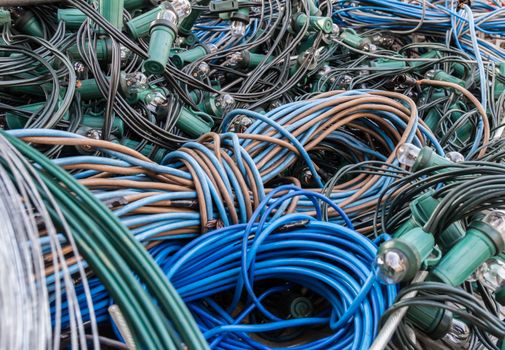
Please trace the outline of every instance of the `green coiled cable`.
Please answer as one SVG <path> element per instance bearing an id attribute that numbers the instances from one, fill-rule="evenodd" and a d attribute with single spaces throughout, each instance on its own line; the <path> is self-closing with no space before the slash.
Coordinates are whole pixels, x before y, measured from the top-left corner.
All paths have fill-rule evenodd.
<path id="1" fill-rule="evenodd" d="M 114 300 L 120 308 L 134 337 L 136 343 L 143 349 L 175 349 L 185 347 L 192 349 L 208 349 L 208 345 L 192 316 L 180 297 L 144 248 L 101 202 L 95 199 L 91 193 L 62 169 L 54 164 L 38 151 L 21 141 L 8 135 L 5 131 L 0 131 L 0 135 L 5 138 L 27 158 L 36 165 L 41 177 L 60 206 L 71 228 L 80 252 L 109 291 Z M 185 344 L 177 344 L 178 336 L 173 334 L 174 327 Z"/>

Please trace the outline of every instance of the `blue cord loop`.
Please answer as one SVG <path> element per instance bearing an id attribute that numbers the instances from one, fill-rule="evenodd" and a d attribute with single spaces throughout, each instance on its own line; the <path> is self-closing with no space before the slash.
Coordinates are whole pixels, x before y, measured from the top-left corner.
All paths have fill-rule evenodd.
<path id="1" fill-rule="evenodd" d="M 186 245 L 171 257 L 161 261 L 154 255 L 172 282 L 197 316 L 197 321 L 213 348 L 265 348 L 248 334 L 266 332 L 294 327 L 325 326 L 333 330 L 333 334 L 295 349 L 326 349 L 330 347 L 340 347 L 352 349 L 367 349 L 377 331 L 379 317 L 393 301 L 396 291 L 395 286 L 384 286 L 377 282 L 373 269 L 373 263 L 377 248 L 375 244 L 351 228 L 330 223 L 302 214 L 290 214 L 268 221 L 268 217 L 285 201 L 295 196 L 311 196 L 315 194 L 290 185 L 279 187 L 267 195 L 255 212 L 249 223 L 231 226 L 205 234 Z M 262 302 L 272 289 L 257 296 L 253 288 L 254 282 L 268 279 L 285 280 L 315 291 L 331 304 L 331 313 L 296 319 L 282 319 L 265 308 Z M 237 316 L 232 316 L 236 304 L 224 310 L 221 306 L 208 304 L 212 296 L 226 291 L 233 291 L 234 299 L 238 294 L 242 312 Z M 246 324 L 242 322 L 254 309 L 262 313 L 270 322 L 260 324 Z M 278 230 L 289 224 L 303 222 L 303 225 L 293 225 L 291 231 Z M 319 200 L 331 202 L 316 195 L 314 205 L 319 205 Z M 277 290 L 283 286 L 271 286 Z M 245 298 L 241 290 L 247 291 Z M 273 203 L 272 198 L 280 195 Z"/>

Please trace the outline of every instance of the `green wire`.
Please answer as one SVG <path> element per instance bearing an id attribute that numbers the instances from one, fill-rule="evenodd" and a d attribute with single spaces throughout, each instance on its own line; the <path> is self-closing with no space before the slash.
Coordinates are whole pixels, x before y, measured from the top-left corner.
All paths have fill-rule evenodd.
<path id="1" fill-rule="evenodd" d="M 148 316 L 155 323 L 153 327 L 168 337 L 170 328 L 166 321 L 156 319 L 161 313 L 156 311 L 158 307 L 164 312 L 180 334 L 186 346 L 192 349 L 209 349 L 208 345 L 191 314 L 176 291 L 144 248 L 133 236 L 112 214 L 103 204 L 94 198 L 92 194 L 62 169 L 55 165 L 39 152 L 23 142 L 8 135 L 4 131 L 0 131 L 21 153 L 39 165 L 48 174 L 43 177 L 58 198 L 64 205 L 65 213 L 76 217 L 69 220 L 76 231 L 76 240 L 85 257 L 94 268 L 104 268 L 101 276 L 105 285 L 114 290 L 108 290 L 112 293 L 126 299 L 130 302 L 129 296 L 119 289 L 115 291 L 115 286 L 119 287 L 117 277 L 110 275 L 113 268 L 110 261 L 125 262 L 126 266 L 131 268 L 131 272 L 123 276 L 124 282 L 139 296 L 143 296 L 138 289 L 142 286 L 136 282 L 132 273 L 135 273 L 157 300 L 156 305 L 145 292 L 145 299 L 140 305 L 147 308 Z M 134 313 L 132 309 L 115 299 L 127 318 L 137 339 L 142 339 L 142 343 L 148 342 L 144 336 L 146 330 L 141 328 L 141 322 L 131 317 Z M 174 348 L 172 340 L 160 339 L 165 344 L 164 348 Z M 160 348 L 155 346 L 146 344 L 146 348 Z M 122 271 L 119 266 L 115 266 L 115 271 Z M 56 181 L 49 181 L 50 177 L 54 177 Z M 83 224 L 86 230 L 78 227 Z M 148 339 L 154 335 L 149 333 Z"/>

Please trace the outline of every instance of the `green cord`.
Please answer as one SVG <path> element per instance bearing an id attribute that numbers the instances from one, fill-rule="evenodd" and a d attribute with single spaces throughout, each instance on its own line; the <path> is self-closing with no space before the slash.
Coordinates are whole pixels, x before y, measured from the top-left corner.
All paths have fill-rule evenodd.
<path id="1" fill-rule="evenodd" d="M 23 142 L 8 135 L 4 131 L 0 131 L 3 136 L 24 155 L 43 169 L 42 178 L 62 205 L 62 209 L 71 224 L 79 248 L 85 258 L 95 270 L 111 294 L 124 314 L 135 338 L 143 348 L 155 349 L 160 347 L 168 349 L 177 348 L 170 336 L 170 327 L 162 313 L 172 322 L 189 349 L 209 349 L 208 345 L 191 314 L 176 291 L 144 248 L 101 202 L 97 201 L 90 192 L 77 182 L 68 174 L 40 153 Z M 156 303 L 135 278 L 134 273 L 156 299 Z M 160 339 L 154 340 L 154 334 L 159 335 Z"/>

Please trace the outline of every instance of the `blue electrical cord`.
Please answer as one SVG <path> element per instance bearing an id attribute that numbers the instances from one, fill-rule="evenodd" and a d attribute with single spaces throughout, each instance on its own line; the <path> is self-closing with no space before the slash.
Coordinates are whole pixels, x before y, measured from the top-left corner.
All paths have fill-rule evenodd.
<path id="1" fill-rule="evenodd" d="M 106 203 L 122 203 L 124 198 L 141 196 L 114 211 L 141 241 L 162 240 L 170 239 L 162 233 L 176 230 L 185 237 L 191 237 L 195 232 L 194 228 L 206 223 L 197 223 L 202 217 L 195 206 L 200 197 L 205 203 L 207 222 L 219 222 L 220 227 L 231 225 L 230 210 L 236 211 L 239 223 L 247 223 L 254 208 L 248 208 L 247 199 L 242 189 L 245 184 L 254 194 L 258 204 L 266 195 L 265 183 L 280 175 L 296 161 L 305 162 L 318 187 L 324 184 L 308 151 L 304 147 L 317 136 L 316 129 L 324 123 L 332 123 L 332 115 L 327 112 L 333 108 L 337 108 L 351 97 L 363 98 L 363 103 L 378 116 L 389 122 L 389 126 L 401 135 L 406 131 L 409 122 L 411 131 L 404 139 L 420 147 L 425 145 L 419 134 L 429 141 L 439 154 L 443 154 L 443 150 L 429 130 L 420 125 L 415 110 L 408 121 L 369 101 L 375 90 L 353 90 L 318 99 L 293 102 L 279 107 L 263 115 L 245 110 L 235 110 L 226 115 L 223 121 L 223 132 L 220 136 L 220 148 L 225 149 L 229 158 L 220 160 L 210 146 L 194 142 L 187 142 L 182 149 L 167 153 L 160 165 L 127 154 L 103 148 L 98 148 L 105 156 L 77 156 L 60 158 L 55 161 L 61 166 L 71 166 L 81 164 L 112 166 L 120 168 L 139 168 L 156 174 L 174 176 L 189 180 L 198 180 L 200 187 L 174 191 L 158 190 L 154 191 L 135 187 L 135 182 L 146 183 L 155 181 L 150 175 L 143 173 L 132 175 L 116 175 L 113 179 L 133 182 L 130 190 L 123 188 L 99 188 L 92 190 Z M 336 145 L 347 145 L 359 155 L 363 155 L 364 159 L 355 158 L 356 163 L 365 160 L 378 160 L 385 161 L 395 152 L 397 140 L 392 138 L 392 134 L 371 119 L 360 118 L 353 120 L 355 124 L 373 131 L 383 139 L 384 149 L 373 149 L 357 137 L 347 131 L 345 127 L 336 129 L 326 136 L 324 142 Z M 227 131 L 234 117 L 239 115 L 247 115 L 256 121 L 245 132 L 251 135 L 267 135 L 291 144 L 297 150 L 298 154 L 289 149 L 267 141 L 253 143 L 254 139 L 240 137 Z M 133 214 L 138 210 L 163 201 L 170 201 L 185 208 L 193 210 L 191 215 L 182 215 L 179 221 L 171 216 L 156 216 L 160 219 L 152 219 L 152 214 Z M 359 215 L 352 208 L 377 199 L 390 185 L 392 178 L 381 177 L 355 200 L 347 205 L 352 217 Z M 13 135 L 19 137 L 37 136 L 42 137 L 85 138 L 79 135 L 57 130 L 28 129 L 8 131 Z M 201 154 L 215 170 L 215 174 L 224 182 L 224 188 L 219 188 L 206 168 L 201 166 L 187 150 Z M 329 195 L 332 201 L 338 205 L 357 193 L 358 187 L 333 192 Z M 314 204 L 303 195 L 298 201 L 296 208 L 298 212 L 309 212 Z M 84 181 L 98 173 L 94 169 L 75 173 L 75 178 Z M 220 194 L 224 191 L 234 201 L 233 208 L 227 208 Z M 321 119 L 311 127 L 303 129 L 306 124 L 316 118 Z M 335 222 L 345 224 L 341 216 L 330 218 Z M 237 175 L 243 177 L 242 185 L 237 179 Z M 314 108 L 325 103 L 325 108 Z M 405 103 L 401 100 L 391 100 L 396 102 Z M 190 166 L 192 171 L 187 170 L 186 165 Z M 284 203 L 284 210 L 289 203 Z M 398 163 L 393 159 L 393 165 Z"/>
<path id="2" fill-rule="evenodd" d="M 380 316 L 393 301 L 396 291 L 395 287 L 382 285 L 377 282 L 372 266 L 377 247 L 374 243 L 351 229 L 301 214 L 289 214 L 271 221 L 267 219 L 281 202 L 293 196 L 309 196 L 314 195 L 293 186 L 281 186 L 273 192 L 289 192 L 267 207 L 268 198 L 255 210 L 254 219 L 247 224 L 235 225 L 203 235 L 186 245 L 171 257 L 154 255 L 155 259 L 160 265 L 194 313 L 198 323 L 213 348 L 220 349 L 234 349 L 268 348 L 251 337 L 248 333 L 259 333 L 295 327 L 325 327 L 332 330 L 332 334 L 319 340 L 288 348 L 299 349 L 325 349 L 332 348 L 355 349 L 368 349 L 377 331 Z M 274 315 L 263 306 L 262 302 L 267 296 L 282 289 L 282 283 L 278 279 L 309 288 L 329 302 L 330 312 L 322 312 L 306 318 L 282 319 Z M 237 317 L 231 315 L 239 304 L 228 306 L 211 304 L 212 296 L 234 291 L 233 295 L 240 295 L 242 313 Z M 242 324 L 243 320 L 255 310 L 263 313 L 271 321 L 259 324 Z M 252 284 L 272 279 L 280 285 L 274 285 L 260 295 L 256 295 Z M 334 207 L 332 201 L 316 196 L 318 200 L 323 200 Z"/>
<path id="3" fill-rule="evenodd" d="M 476 37 L 477 32 L 496 37 L 505 36 L 505 10 L 501 4 L 480 0 L 472 1 L 471 8 L 459 10 L 459 2 L 453 0 L 449 1 L 433 3 L 427 0 L 424 4 L 420 1 L 416 3 L 410 3 L 399 0 L 361 0 L 357 1 L 339 0 L 334 3 L 333 12 L 333 18 L 336 23 L 343 26 L 349 26 L 382 29 L 399 30 L 403 31 L 415 28 L 421 20 L 423 21 L 420 31 L 428 32 L 433 36 L 438 36 L 446 39 L 448 46 L 452 45 L 462 51 L 466 52 L 479 61 L 481 56 L 499 63 L 505 58 L 505 50 L 497 46 Z M 449 32 L 450 38 L 445 36 Z"/>
<path id="4" fill-rule="evenodd" d="M 266 196 L 247 224 L 234 225 L 202 235 L 185 245 L 182 240 L 166 241 L 153 247 L 149 251 L 186 302 L 213 349 L 270 349 L 250 335 L 283 330 L 315 328 L 321 330 L 321 339 L 289 347 L 289 349 L 368 349 L 378 331 L 380 316 L 393 303 L 396 293 L 396 287 L 382 285 L 377 281 L 373 266 L 377 245 L 353 229 L 349 219 L 333 202 L 319 194 L 299 189 L 295 186 L 288 185 L 277 188 Z M 296 287 L 308 288 L 320 304 L 324 299 L 327 306 L 319 309 L 315 307 L 312 315 L 285 319 L 267 309 L 265 302 L 272 296 L 281 293 L 289 293 Z M 326 222 L 303 214 L 289 214 L 270 220 L 277 208 L 281 207 L 283 202 L 295 196 L 311 198 L 316 208 L 322 200 L 339 212 L 348 227 Z M 113 302 L 98 279 L 94 278 L 89 281 L 97 319 L 101 322 L 111 322 L 107 309 Z M 240 303 L 218 302 L 213 296 L 238 294 Z M 83 312 L 83 319 L 87 317 L 85 301 L 78 292 Z M 261 285 L 261 281 L 268 281 L 268 288 L 257 292 L 256 285 Z M 258 323 L 250 322 L 258 318 L 258 314 L 265 315 L 265 320 Z M 68 320 L 68 315 L 63 315 L 63 326 Z M 79 293 L 81 287 L 79 283 L 76 288 Z M 132 218 L 131 222 L 136 223 L 138 219 Z M 285 348 L 281 342 L 278 348 Z"/>

